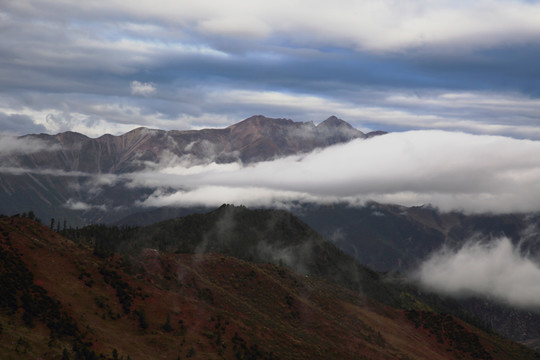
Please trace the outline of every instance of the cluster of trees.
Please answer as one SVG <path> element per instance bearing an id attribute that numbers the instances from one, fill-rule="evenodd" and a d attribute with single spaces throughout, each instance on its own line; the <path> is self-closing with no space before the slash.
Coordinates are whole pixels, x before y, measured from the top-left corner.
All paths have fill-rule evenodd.
<path id="1" fill-rule="evenodd" d="M 90 225 L 80 228 L 75 228 L 67 227 L 64 223 L 64 228 L 59 233 L 77 243 L 83 243 L 92 246 L 94 250 L 94 254 L 102 258 L 110 256 L 117 251 L 120 245 L 134 238 L 138 231 L 139 227 L 131 227 L 125 226 L 121 227 L 115 226 L 109 226 L 101 224 Z"/>
<path id="2" fill-rule="evenodd" d="M 35 214 L 31 209 L 28 213 L 26 212 L 21 213 L 23 214 L 17 214 L 13 216 L 15 217 L 19 216 L 24 218 L 28 218 L 35 221 L 39 223 L 41 223 L 41 219 L 37 218 Z"/>
<path id="3" fill-rule="evenodd" d="M 67 230 L 67 220 L 64 219 L 63 221 L 63 225 L 61 228 L 60 224 L 60 220 L 55 220 L 55 218 L 51 218 L 50 225 L 50 229 L 53 230 L 54 230 L 59 233 L 64 232 Z"/>
<path id="4" fill-rule="evenodd" d="M 277 358 L 271 352 L 269 353 L 265 352 L 261 349 L 255 344 L 250 346 L 245 340 L 236 333 L 235 333 L 232 339 L 233 345 L 233 350 L 237 359 L 241 359 L 258 360 L 258 359 L 265 360 L 272 360 Z"/>

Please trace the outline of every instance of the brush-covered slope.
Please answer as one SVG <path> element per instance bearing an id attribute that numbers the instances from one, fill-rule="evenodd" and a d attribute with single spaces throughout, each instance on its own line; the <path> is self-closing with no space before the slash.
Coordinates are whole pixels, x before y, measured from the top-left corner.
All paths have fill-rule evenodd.
<path id="1" fill-rule="evenodd" d="M 499 306 L 483 299 L 475 303 L 470 302 L 464 303 L 442 299 L 436 295 L 417 291 L 400 282 L 390 282 L 384 277 L 357 263 L 349 256 L 327 241 L 292 214 L 284 211 L 256 209 L 226 205 L 206 213 L 177 218 L 141 228 L 123 228 L 100 226 L 92 226 L 76 231 L 70 236 L 78 241 L 97 239 L 96 250 L 100 253 L 107 254 L 118 252 L 126 254 L 137 253 L 145 248 L 153 248 L 161 251 L 194 253 L 201 254 L 217 252 L 260 263 L 270 263 L 287 266 L 298 273 L 320 277 L 357 291 L 388 305 L 405 309 L 416 308 L 420 302 L 424 307 L 470 319 L 472 314 L 483 324 L 488 324 L 507 336 L 522 341 L 536 338 L 537 328 L 534 315 L 528 315 L 515 309 Z M 386 223 L 389 228 L 383 235 L 392 235 L 397 238 L 404 229 L 410 232 L 413 226 L 406 221 Z M 376 219 L 392 218 L 377 215 Z M 407 244 L 416 236 L 413 232 Z M 385 227 L 374 222 L 374 226 Z"/>
<path id="2" fill-rule="evenodd" d="M 417 266 L 431 254 L 438 251 L 443 247 L 459 249 L 471 240 L 480 239 L 486 243 L 502 237 L 510 239 L 517 252 L 536 258 L 540 252 L 539 232 L 540 218 L 539 214 L 473 214 L 467 215 L 455 212 L 445 213 L 429 206 L 419 207 L 409 207 L 372 203 L 362 207 L 351 207 L 344 204 L 329 206 L 305 206 L 299 214 L 303 220 L 345 252 L 363 264 L 380 271 L 409 271 Z M 505 303 L 496 303 L 494 299 L 485 297 L 459 299 L 460 304 L 484 323 L 489 325 L 498 332 L 517 341 L 523 342 L 538 349 L 540 342 L 540 314 L 537 309 L 524 309 Z M 516 277 L 515 281 L 524 280 Z"/>
<path id="3" fill-rule="evenodd" d="M 270 264 L 256 264 L 221 254 L 177 254 L 147 249 L 129 256 L 99 256 L 89 247 L 71 241 L 27 218 L 0 218 L 0 279 L 2 286 L 0 301 L 0 351 L 3 359 L 117 359 L 184 359 L 189 358 L 212 359 L 522 359 L 536 359 L 537 354 L 522 346 L 483 332 L 453 317 L 425 311 L 403 311 L 380 304 L 355 292 L 313 277 L 294 274 L 285 268 Z"/>
<path id="4" fill-rule="evenodd" d="M 251 209 L 241 206 L 223 205 L 216 210 L 201 214 L 194 214 L 161 222 L 141 228 L 126 229 L 118 232 L 104 226 L 91 226 L 80 231 L 75 231 L 71 237 L 81 236 L 87 239 L 98 238 L 97 249 L 104 254 L 118 252 L 124 254 L 134 254 L 145 248 L 153 248 L 160 251 L 197 254 L 220 253 L 257 263 L 270 263 L 288 267 L 299 274 L 321 277 L 352 289 L 366 292 L 393 305 L 398 305 L 398 293 L 391 288 L 380 286 L 381 280 L 380 275 L 359 264 L 332 244 L 323 238 L 295 216 L 283 210 Z"/>
<path id="5" fill-rule="evenodd" d="M 270 263 L 287 267 L 300 274 L 320 277 L 364 294 L 388 305 L 407 309 L 420 302 L 427 304 L 432 308 L 462 316 L 470 316 L 457 303 L 443 299 L 435 295 L 411 289 L 402 281 L 387 281 L 386 277 L 357 262 L 350 256 L 322 237 L 297 217 L 287 211 L 266 209 L 250 209 L 243 206 L 223 205 L 219 208 L 206 213 L 194 214 L 168 220 L 144 227 L 110 227 L 102 225 L 89 226 L 81 229 L 63 231 L 66 235 L 78 242 L 91 242 L 95 244 L 96 253 L 107 255 L 115 253 L 126 254 L 136 254 L 146 248 L 151 248 L 159 251 L 197 254 L 218 253 L 230 255 L 247 261 L 259 263 Z"/>

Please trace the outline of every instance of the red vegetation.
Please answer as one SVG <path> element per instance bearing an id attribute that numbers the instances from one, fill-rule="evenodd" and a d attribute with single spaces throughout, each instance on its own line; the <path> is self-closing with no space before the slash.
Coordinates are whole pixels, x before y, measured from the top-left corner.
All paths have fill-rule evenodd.
<path id="1" fill-rule="evenodd" d="M 101 258 L 94 255 L 91 249 L 74 243 L 26 218 L 0 218 L 0 279 L 9 271 L 25 274 L 24 284 L 42 299 L 41 306 L 57 311 L 62 321 L 56 323 L 45 317 L 46 310 L 37 307 L 32 314 L 24 316 L 23 287 L 13 293 L 15 301 L 11 308 L 3 303 L 0 309 L 0 352 L 3 358 L 34 358 L 61 359 L 63 354 L 72 359 L 103 355 L 104 358 L 157 359 L 410 359 L 468 359 L 483 358 L 504 359 L 535 358 L 536 354 L 522 346 L 482 332 L 454 318 L 424 311 L 406 312 L 381 305 L 354 292 L 316 278 L 296 275 L 281 267 L 268 264 L 255 264 L 219 254 L 196 255 L 161 253 L 148 249 L 134 257 L 113 256 Z M 56 330 L 56 325 L 63 329 L 71 329 L 71 333 Z"/>

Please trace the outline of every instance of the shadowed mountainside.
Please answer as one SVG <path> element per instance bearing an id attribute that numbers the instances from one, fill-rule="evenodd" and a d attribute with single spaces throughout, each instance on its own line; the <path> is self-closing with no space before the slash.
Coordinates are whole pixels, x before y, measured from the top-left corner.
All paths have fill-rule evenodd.
<path id="1" fill-rule="evenodd" d="M 51 359 L 123 359 L 186 358 L 224 359 L 527 359 L 537 359 L 538 355 L 525 347 L 481 331 L 454 317 L 423 310 L 402 311 L 382 304 L 355 292 L 314 277 L 295 274 L 285 268 L 271 264 L 256 264 L 222 254 L 191 254 L 163 252 L 147 248 L 136 254 L 122 256 L 97 254 L 83 243 L 77 244 L 27 218 L 0 218 L 0 280 L 4 290 L 0 298 L 0 349 L 5 358 L 30 359 L 38 358 Z"/>
<path id="2" fill-rule="evenodd" d="M 297 214 L 301 219 L 343 251 L 368 267 L 381 271 L 395 271 L 408 272 L 414 269 L 431 254 L 445 247 L 458 249 L 471 239 L 480 238 L 487 242 L 494 241 L 500 237 L 507 237 L 521 253 L 535 258 L 540 252 L 538 232 L 540 221 L 540 214 L 485 214 L 467 215 L 460 213 L 443 213 L 432 207 L 409 207 L 372 203 L 362 207 L 351 207 L 343 204 L 329 206 L 307 205 Z M 470 297 L 459 300 L 460 304 L 484 323 L 506 336 L 539 349 L 540 339 L 540 312 L 522 309 L 486 298 Z"/>
<path id="3" fill-rule="evenodd" d="M 270 263 L 288 267 L 299 274 L 321 277 L 354 290 L 368 292 L 373 296 L 395 306 L 398 302 L 397 295 L 391 289 L 381 285 L 382 280 L 379 274 L 360 265 L 329 242 L 324 239 L 296 217 L 286 211 L 262 209 L 249 209 L 242 206 L 224 205 L 217 209 L 203 214 L 194 214 L 161 222 L 148 226 L 122 229 L 97 225 L 77 230 L 66 231 L 67 236 L 77 241 L 91 241 L 95 238 L 97 252 L 105 254 L 136 254 L 146 248 L 152 248 L 158 251 L 195 254 L 220 253 L 257 263 Z"/>
<path id="4" fill-rule="evenodd" d="M 345 204 L 325 205 L 305 204 L 294 209 L 294 213 L 307 224 L 342 251 L 367 267 L 386 272 L 397 271 L 407 273 L 444 245 L 453 248 L 460 248 L 468 239 L 483 236 L 485 240 L 502 236 L 508 237 L 523 252 L 535 257 L 538 253 L 538 232 L 539 216 L 535 214 L 507 214 L 503 215 L 489 214 L 467 215 L 460 213 L 443 213 L 432 207 L 409 207 L 371 203 L 361 207 L 352 207 Z M 471 297 L 457 300 L 464 309 L 500 333 L 514 340 L 522 342 L 538 349 L 540 342 L 540 314 L 485 298 Z M 133 215 L 123 220 L 120 224 L 148 224 L 166 218 L 185 215 L 189 209 L 163 208 Z M 203 213 L 205 209 L 191 209 Z"/>

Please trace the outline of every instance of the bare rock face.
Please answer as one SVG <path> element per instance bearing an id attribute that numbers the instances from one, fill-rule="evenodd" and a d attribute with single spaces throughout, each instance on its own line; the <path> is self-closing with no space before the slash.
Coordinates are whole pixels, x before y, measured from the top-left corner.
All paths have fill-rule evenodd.
<path id="1" fill-rule="evenodd" d="M 26 138 L 41 140 L 50 145 L 51 151 L 27 154 L 16 159 L 13 165 L 34 168 L 51 168 L 92 173 L 125 173 L 143 169 L 148 163 L 160 161 L 164 153 L 180 157 L 189 157 L 189 161 L 202 162 L 218 162 L 222 163 L 240 161 L 247 163 L 266 160 L 298 153 L 311 151 L 316 148 L 329 146 L 359 138 L 366 138 L 365 134 L 355 129 L 348 123 L 333 116 L 316 126 L 311 122 L 303 123 L 285 119 L 277 119 L 256 115 L 223 129 L 208 129 L 189 131 L 166 131 L 143 128 L 138 128 L 119 136 L 106 135 L 93 139 L 77 133 L 67 132 L 54 135 L 27 135 Z"/>

